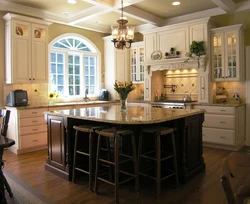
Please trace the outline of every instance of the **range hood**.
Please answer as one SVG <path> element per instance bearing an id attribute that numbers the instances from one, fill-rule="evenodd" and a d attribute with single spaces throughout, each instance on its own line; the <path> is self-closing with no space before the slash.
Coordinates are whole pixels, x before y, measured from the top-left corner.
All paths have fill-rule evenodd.
<path id="1" fill-rule="evenodd" d="M 187 57 L 185 58 L 175 58 L 171 59 L 153 60 L 149 60 L 144 62 L 143 64 L 148 72 L 149 75 L 150 71 L 156 71 L 171 70 L 182 69 L 193 68 L 197 68 L 203 70 L 204 72 L 206 68 L 205 61 L 205 56 L 201 56 L 199 60 L 196 58 L 190 58 L 187 62 Z"/>

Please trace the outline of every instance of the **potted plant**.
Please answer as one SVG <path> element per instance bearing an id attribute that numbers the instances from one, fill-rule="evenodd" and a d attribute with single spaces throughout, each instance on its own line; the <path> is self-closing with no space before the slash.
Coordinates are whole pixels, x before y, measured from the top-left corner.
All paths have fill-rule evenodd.
<path id="1" fill-rule="evenodd" d="M 192 41 L 191 46 L 190 44 L 189 50 L 188 59 L 183 62 L 189 62 L 187 61 L 191 58 L 197 57 L 198 63 L 198 68 L 199 66 L 199 62 L 200 56 L 205 55 L 205 48 L 204 41 Z"/>

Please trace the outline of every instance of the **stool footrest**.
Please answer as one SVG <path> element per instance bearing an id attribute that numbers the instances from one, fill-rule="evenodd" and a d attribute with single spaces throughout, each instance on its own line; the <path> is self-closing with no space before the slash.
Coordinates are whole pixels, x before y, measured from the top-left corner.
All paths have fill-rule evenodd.
<path id="1" fill-rule="evenodd" d="M 77 151 L 76 152 L 76 153 L 87 156 L 90 156 L 90 154 L 79 150 Z"/>

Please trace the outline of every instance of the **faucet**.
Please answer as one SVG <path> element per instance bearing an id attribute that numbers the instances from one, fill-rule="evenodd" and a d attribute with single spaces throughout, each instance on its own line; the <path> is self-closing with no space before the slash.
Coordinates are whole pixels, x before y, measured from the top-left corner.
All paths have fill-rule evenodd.
<path id="1" fill-rule="evenodd" d="M 86 88 L 85 91 L 85 97 L 83 98 L 84 102 L 87 102 L 91 100 L 87 97 L 88 92 L 88 88 Z"/>

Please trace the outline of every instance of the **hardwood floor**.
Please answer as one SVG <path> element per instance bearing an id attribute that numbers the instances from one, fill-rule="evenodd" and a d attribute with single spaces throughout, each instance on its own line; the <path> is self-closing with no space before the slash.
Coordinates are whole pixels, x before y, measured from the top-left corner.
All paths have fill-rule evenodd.
<path id="1" fill-rule="evenodd" d="M 210 204 L 222 204 L 227 203 L 220 181 L 220 176 L 222 172 L 221 166 L 222 160 L 232 151 L 203 147 L 203 153 L 206 165 L 206 171 L 184 185 L 181 185 L 179 189 L 173 188 L 170 189 L 167 181 L 163 182 L 161 198 L 157 201 L 156 197 L 155 184 L 148 184 L 149 181 L 143 180 L 144 184 L 140 184 L 140 193 L 137 195 L 134 191 L 134 185 L 130 184 L 120 186 L 120 203 L 129 204 L 142 204 L 150 204 L 154 203 L 161 204 Z M 88 191 L 88 185 L 87 181 L 78 184 L 74 184 L 63 179 L 45 170 L 44 165 L 47 154 L 46 150 L 20 155 L 16 155 L 8 151 L 4 151 L 5 168 L 27 184 L 43 194 L 56 203 L 75 204 L 81 203 L 92 204 L 109 204 L 114 203 L 113 194 L 113 187 L 106 184 L 101 184 L 100 188 L 100 194 L 97 195 Z M 246 153 L 250 148 L 250 147 L 244 147 L 239 151 Z"/>

